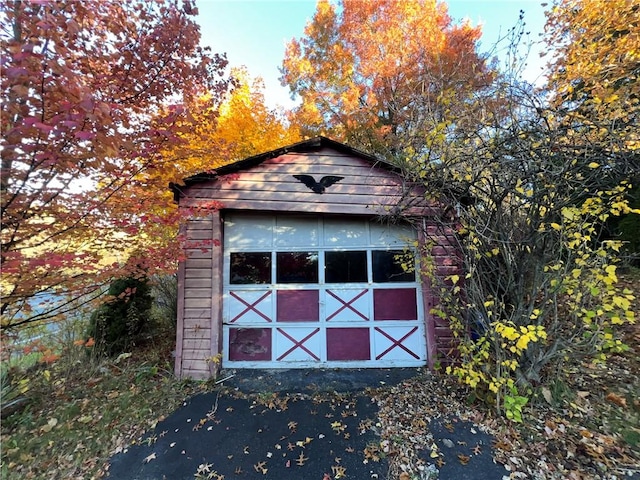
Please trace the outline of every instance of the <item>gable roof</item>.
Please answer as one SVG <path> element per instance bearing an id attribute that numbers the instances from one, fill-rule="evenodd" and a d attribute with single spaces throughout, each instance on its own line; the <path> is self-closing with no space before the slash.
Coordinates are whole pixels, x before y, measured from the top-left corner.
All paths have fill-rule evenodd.
<path id="1" fill-rule="evenodd" d="M 180 191 L 184 188 L 199 183 L 214 180 L 222 176 L 249 169 L 258 165 L 269 159 L 293 152 L 297 153 L 312 152 L 328 147 L 345 154 L 357 156 L 367 161 L 371 162 L 373 166 L 399 173 L 399 169 L 387 162 L 375 156 L 323 136 L 318 136 L 310 139 L 299 142 L 237 161 L 220 167 L 208 172 L 203 172 L 184 178 L 182 186 L 172 182 L 168 185 L 174 195 L 174 200 L 178 201 Z"/>

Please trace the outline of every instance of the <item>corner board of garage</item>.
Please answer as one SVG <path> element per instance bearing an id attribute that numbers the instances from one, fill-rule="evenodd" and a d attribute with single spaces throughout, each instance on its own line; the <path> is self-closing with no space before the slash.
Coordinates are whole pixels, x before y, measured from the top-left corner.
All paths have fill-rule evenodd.
<path id="1" fill-rule="evenodd" d="M 407 184 L 398 169 L 370 155 L 322 136 L 229 164 L 212 172 L 198 174 L 170 186 L 180 208 L 201 210 L 216 204 L 208 215 L 195 217 L 184 227 L 186 258 L 179 266 L 176 374 L 181 377 L 204 378 L 215 376 L 220 367 L 259 368 L 372 367 L 431 365 L 438 352 L 449 348 L 451 337 L 447 326 L 438 325 L 429 313 L 434 300 L 425 279 L 385 276 L 380 271 L 380 259 L 413 247 L 423 239 L 418 231 L 407 236 L 404 226 L 391 227 L 385 234 L 374 220 L 389 214 L 428 219 L 435 209 L 426 202 L 422 192 Z M 435 257 L 438 268 L 453 271 L 457 267 L 446 258 L 449 249 L 440 245 Z M 342 261 L 355 263 L 353 277 L 346 274 L 327 274 Z M 312 272 L 297 279 L 284 270 L 293 268 Z"/>

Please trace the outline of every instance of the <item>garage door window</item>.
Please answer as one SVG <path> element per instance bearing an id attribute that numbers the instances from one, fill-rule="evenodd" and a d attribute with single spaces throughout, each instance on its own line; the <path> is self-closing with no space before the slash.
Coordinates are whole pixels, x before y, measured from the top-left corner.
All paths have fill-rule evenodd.
<path id="1" fill-rule="evenodd" d="M 266 284 L 271 283 L 271 252 L 235 252 L 230 254 L 230 284 Z"/>
<path id="2" fill-rule="evenodd" d="M 413 257 L 410 253 L 396 250 L 392 251 L 379 251 L 373 250 L 372 257 L 373 281 L 377 283 L 398 282 L 415 282 L 415 271 L 406 271 L 402 264 L 413 266 L 415 261 Z"/>
<path id="3" fill-rule="evenodd" d="M 318 283 L 318 252 L 278 252 L 276 255 L 276 273 L 277 283 L 298 283 L 303 284 Z"/>
<path id="4" fill-rule="evenodd" d="M 325 254 L 325 283 L 354 283 L 367 282 L 368 278 L 367 261 L 366 251 L 327 251 Z"/>

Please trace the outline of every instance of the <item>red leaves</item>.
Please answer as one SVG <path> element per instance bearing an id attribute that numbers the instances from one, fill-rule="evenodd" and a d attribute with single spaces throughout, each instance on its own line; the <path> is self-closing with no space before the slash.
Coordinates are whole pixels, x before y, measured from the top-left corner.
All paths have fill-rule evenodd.
<path id="1" fill-rule="evenodd" d="M 80 131 L 75 133 L 75 138 L 79 139 L 80 140 L 90 140 L 95 138 L 96 134 L 92 132 L 82 131 Z"/>
<path id="2" fill-rule="evenodd" d="M 60 355 L 54 352 L 51 347 L 46 345 L 40 340 L 37 340 L 32 342 L 23 348 L 23 353 L 27 355 L 35 353 L 40 353 L 39 363 L 44 363 L 49 364 L 53 363 L 59 359 Z"/>
<path id="3" fill-rule="evenodd" d="M 132 296 L 136 293 L 137 289 L 135 287 L 131 288 L 132 287 L 128 287 L 118 295 L 118 297 L 119 299 L 128 298 Z"/>
<path id="4" fill-rule="evenodd" d="M 110 2 L 64 1 L 4 3 L 1 8 L 8 36 L 2 44 L 3 123 L 2 224 L 11 226 L 2 233 L 3 277 L 12 295 L 3 295 L 3 326 L 11 325 L 27 297 L 50 286 L 69 291 L 89 283 L 98 284 L 118 274 L 113 258 L 126 259 L 132 251 L 150 249 L 155 268 L 171 268 L 177 255 L 177 243 L 171 240 L 176 227 L 175 208 L 166 192 L 167 176 L 144 176 L 147 166 L 166 162 L 162 151 L 177 139 L 186 111 L 185 105 L 163 106 L 179 97 L 191 101 L 204 91 L 210 92 L 209 105 L 217 106 L 228 81 L 223 77 L 226 61 L 220 57 L 209 57 L 198 47 L 199 28 L 174 1 Z M 167 171 L 176 172 L 173 164 Z"/>
<path id="5" fill-rule="evenodd" d="M 21 76 L 27 75 L 30 73 L 29 72 L 26 68 L 22 67 L 9 67 L 4 70 L 4 72 L 5 76 L 9 79 L 14 79 Z"/>

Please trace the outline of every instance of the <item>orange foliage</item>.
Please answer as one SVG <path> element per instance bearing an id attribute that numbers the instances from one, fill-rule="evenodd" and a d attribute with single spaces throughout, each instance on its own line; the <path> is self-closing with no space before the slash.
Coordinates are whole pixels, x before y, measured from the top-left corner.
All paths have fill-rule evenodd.
<path id="1" fill-rule="evenodd" d="M 394 152 L 409 147 L 419 150 L 423 149 L 424 133 L 444 119 L 453 117 L 479 92 L 491 84 L 495 74 L 486 61 L 475 50 L 482 30 L 467 23 L 455 26 L 448 15 L 446 5 L 432 0 L 380 0 L 373 2 L 344 0 L 335 6 L 327 0 L 321 0 L 312 21 L 307 24 L 302 40 L 293 39 L 288 45 L 282 69 L 282 82 L 302 98 L 302 104 L 295 112 L 294 121 L 305 128 L 304 133 L 324 133 L 369 149 L 378 150 L 386 146 Z"/>
<path id="2" fill-rule="evenodd" d="M 233 86 L 224 96 L 220 104 L 212 103 L 210 95 L 205 95 L 193 101 L 187 115 L 178 123 L 177 140 L 164 148 L 152 168 L 148 168 L 135 177 L 126 187 L 128 195 L 140 200 L 140 216 L 145 219 L 137 232 L 139 245 L 145 245 L 144 251 L 175 262 L 180 254 L 178 232 L 179 225 L 187 214 L 204 215 L 223 206 L 218 202 L 212 201 L 206 207 L 201 203 L 198 211 L 178 211 L 172 194 L 167 187 L 170 182 L 180 184 L 183 178 L 202 172 L 214 173 L 216 168 L 235 161 L 298 141 L 300 137 L 297 130 L 286 122 L 283 115 L 267 107 L 264 95 L 264 85 L 260 79 L 252 80 L 245 69 L 232 69 Z M 164 244 L 163 250 L 157 248 Z"/>

